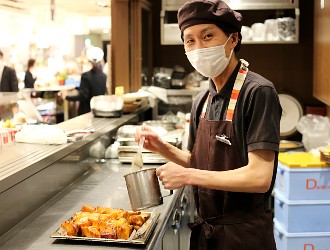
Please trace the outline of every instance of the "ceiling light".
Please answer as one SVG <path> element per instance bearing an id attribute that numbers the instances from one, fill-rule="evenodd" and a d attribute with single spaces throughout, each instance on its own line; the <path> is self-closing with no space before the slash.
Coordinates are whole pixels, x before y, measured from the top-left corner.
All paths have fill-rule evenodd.
<path id="1" fill-rule="evenodd" d="M 109 5 L 104 1 L 97 1 L 96 4 L 97 6 L 104 7 L 109 7 Z"/>

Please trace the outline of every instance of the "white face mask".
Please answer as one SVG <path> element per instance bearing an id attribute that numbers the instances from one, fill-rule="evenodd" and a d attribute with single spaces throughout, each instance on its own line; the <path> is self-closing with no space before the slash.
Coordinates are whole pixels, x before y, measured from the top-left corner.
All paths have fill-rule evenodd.
<path id="1" fill-rule="evenodd" d="M 193 67 L 200 73 L 206 77 L 215 77 L 221 74 L 227 66 L 232 55 L 233 49 L 230 53 L 229 58 L 226 57 L 225 50 L 225 46 L 232 35 L 230 35 L 224 45 L 217 46 L 208 48 L 197 49 L 186 53 L 188 59 Z"/>

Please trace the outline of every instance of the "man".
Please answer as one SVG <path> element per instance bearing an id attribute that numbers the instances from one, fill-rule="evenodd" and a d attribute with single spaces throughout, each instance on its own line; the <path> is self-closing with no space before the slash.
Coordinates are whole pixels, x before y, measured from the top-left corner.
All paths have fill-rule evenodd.
<path id="1" fill-rule="evenodd" d="M 78 115 L 81 115 L 90 112 L 91 108 L 90 107 L 90 102 L 92 97 L 100 95 L 104 95 L 106 92 L 106 75 L 102 71 L 101 62 L 103 58 L 104 54 L 103 49 L 96 47 L 91 47 L 86 50 L 86 55 L 88 60 L 92 65 L 92 69 L 82 74 L 81 79 L 78 95 L 72 96 L 65 96 L 66 100 L 71 101 L 79 101 Z"/>
<path id="2" fill-rule="evenodd" d="M 136 141 L 145 136 L 145 148 L 158 153 L 167 158 L 170 162 L 158 168 L 157 174 L 166 189 L 175 189 L 188 185 L 193 185 L 198 218 L 189 226 L 192 230 L 190 249 L 253 250 L 276 250 L 273 233 L 272 214 L 267 210 L 266 205 L 275 181 L 280 136 L 279 132 L 281 109 L 276 91 L 272 83 L 256 73 L 249 71 L 247 61 L 236 59 L 236 53 L 240 50 L 242 18 L 241 14 L 232 10 L 221 0 L 194 0 L 184 4 L 178 11 L 178 20 L 187 57 L 194 68 L 202 74 L 210 78 L 209 89 L 202 92 L 195 98 L 191 112 L 188 152 L 184 152 L 165 142 L 149 127 L 139 128 L 136 133 Z"/>
<path id="3" fill-rule="evenodd" d="M 0 92 L 18 92 L 18 81 L 17 76 L 15 70 L 5 65 L 3 59 L 3 54 L 1 50 L 0 52 Z"/>

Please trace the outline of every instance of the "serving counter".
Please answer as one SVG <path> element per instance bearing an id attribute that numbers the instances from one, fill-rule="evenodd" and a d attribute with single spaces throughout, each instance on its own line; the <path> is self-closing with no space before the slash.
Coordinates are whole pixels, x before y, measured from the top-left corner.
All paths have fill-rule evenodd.
<path id="1" fill-rule="evenodd" d="M 134 124 L 150 118 L 149 108 L 144 108 L 133 114 L 124 115 L 120 118 L 96 118 L 90 113 L 80 116 L 57 125 L 65 131 L 80 129 L 95 129 L 95 132 L 76 142 L 59 145 L 44 145 L 20 143 L 11 143 L 3 147 L 0 151 L 0 236 L 0 249 L 75 249 L 106 248 L 110 247 L 114 249 L 183 249 L 188 247 L 189 237 L 190 232 L 185 225 L 193 219 L 192 197 L 190 188 L 176 190 L 173 195 L 164 198 L 164 204 L 146 211 L 155 211 L 160 213 L 157 224 L 146 244 L 136 245 L 125 243 L 106 243 L 55 239 L 50 237 L 60 226 L 63 221 L 67 220 L 84 205 L 100 206 L 122 208 L 126 210 L 131 210 L 125 181 L 123 176 L 131 171 L 131 164 L 122 164 L 115 160 L 108 160 L 104 162 L 89 156 L 89 149 L 100 141 L 110 145 L 117 130 L 121 126 L 127 124 Z M 168 191 L 162 190 L 165 195 Z M 156 165 L 150 165 L 146 167 L 153 167 Z"/>
<path id="2" fill-rule="evenodd" d="M 158 222 L 150 237 L 145 245 L 136 245 L 124 243 L 107 243 L 85 241 L 63 240 L 49 238 L 59 227 L 61 223 L 70 218 L 75 212 L 80 210 L 83 205 L 101 206 L 121 208 L 126 210 L 130 210 L 130 206 L 124 178 L 123 176 L 131 171 L 131 166 L 127 164 L 123 165 L 117 161 L 111 160 L 104 163 L 96 163 L 94 159 L 88 159 L 78 164 L 91 166 L 90 170 L 73 184 L 61 192 L 45 204 L 12 230 L 0 239 L 0 249 L 41 249 L 45 250 L 50 249 L 89 249 L 93 246 L 93 249 L 109 248 L 114 249 L 180 249 L 176 246 L 162 248 L 165 243 L 175 244 L 175 238 L 171 238 L 169 242 L 163 242 L 164 234 L 171 233 L 173 222 L 172 218 L 175 214 L 176 200 L 180 203 L 183 196 L 183 189 L 176 190 L 172 196 L 164 198 L 164 204 L 145 211 L 154 211 L 160 213 Z M 186 237 L 186 247 L 188 247 L 188 237 Z M 162 190 L 163 194 L 167 193 L 167 190 Z M 176 244 L 179 244 L 178 239 Z"/>

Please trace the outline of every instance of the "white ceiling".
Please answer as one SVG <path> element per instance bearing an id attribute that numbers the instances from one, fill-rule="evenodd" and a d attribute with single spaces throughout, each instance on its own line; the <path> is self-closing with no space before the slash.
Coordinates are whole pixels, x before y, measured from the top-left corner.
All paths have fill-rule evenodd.
<path id="1" fill-rule="evenodd" d="M 56 13 L 64 11 L 70 13 L 74 13 L 81 14 L 87 16 L 110 16 L 110 0 L 53 0 L 55 5 L 55 16 L 56 18 Z M 28 14 L 35 9 L 40 9 L 49 10 L 49 15 L 51 16 L 51 0 L 0 0 L 0 9 L 5 9 L 9 11 L 12 11 L 20 13 L 24 13 Z M 102 4 L 106 5 L 106 7 L 101 7 Z"/>

